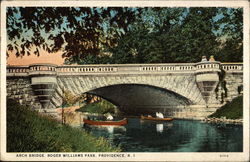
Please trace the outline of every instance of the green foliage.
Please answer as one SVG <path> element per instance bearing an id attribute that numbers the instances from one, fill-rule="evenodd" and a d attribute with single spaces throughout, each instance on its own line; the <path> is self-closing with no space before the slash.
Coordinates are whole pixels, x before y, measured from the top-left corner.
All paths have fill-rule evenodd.
<path id="1" fill-rule="evenodd" d="M 38 114 L 38 112 L 30 110 L 30 109 L 20 105 L 12 100 L 8 100 L 7 103 L 7 152 L 113 152 L 122 151 L 118 148 L 113 148 L 107 141 L 102 138 L 95 138 L 90 134 L 78 128 L 73 128 L 69 126 L 61 124 L 50 117 L 46 116 L 42 116 Z"/>
<path id="2" fill-rule="evenodd" d="M 9 41 L 8 44 L 8 50 L 11 51 L 15 50 L 16 56 L 22 56 L 31 52 L 32 46 L 35 46 L 34 54 L 39 56 L 41 48 L 42 49 L 50 53 L 52 52 L 63 51 L 63 56 L 70 59 L 73 63 L 79 59 L 82 59 L 89 55 L 97 55 L 104 46 L 113 46 L 121 35 L 128 30 L 129 26 L 136 18 L 140 13 L 140 9 L 123 7 L 99 7 L 101 8 L 93 7 L 7 7 L 7 32 Z"/>
<path id="3" fill-rule="evenodd" d="M 7 16 L 8 52 L 15 50 L 17 56 L 22 56 L 29 52 L 33 44 L 36 48 L 34 54 L 39 55 L 39 49 L 42 48 L 50 53 L 52 52 L 63 51 L 63 57 L 66 57 L 65 64 L 72 64 L 74 63 L 81 64 L 140 63 L 158 63 L 181 62 L 199 62 L 202 56 L 207 56 L 214 55 L 216 59 L 222 62 L 241 62 L 243 59 L 243 8 L 208 7 L 172 8 L 162 7 L 140 8 L 136 7 L 132 8 L 122 7 L 93 8 L 87 7 L 31 7 L 27 8 L 19 7 L 7 7 Z M 26 32 L 29 36 L 21 35 Z"/>
<path id="4" fill-rule="evenodd" d="M 73 94 L 68 90 L 63 90 L 62 99 L 62 107 L 68 106 L 72 105 L 76 103 L 78 99 L 78 96 L 76 96 Z"/>
<path id="5" fill-rule="evenodd" d="M 240 85 L 240 87 L 239 85 L 237 89 L 238 93 L 238 94 L 242 93 L 243 89 L 243 85 Z"/>
<path id="6" fill-rule="evenodd" d="M 225 74 L 226 74 L 224 70 L 221 68 L 221 70 L 220 68 L 221 72 L 217 74 L 219 74 L 219 82 L 216 87 L 215 91 L 216 95 L 216 99 L 218 99 L 219 93 L 218 95 L 219 88 L 220 86 L 223 90 L 220 95 L 221 95 L 221 103 L 224 103 L 224 97 L 226 98 L 228 96 L 227 92 L 228 90 L 226 85 L 227 83 L 225 80 Z"/>
<path id="7" fill-rule="evenodd" d="M 242 62 L 243 60 L 243 10 L 242 8 L 238 8 L 230 9 L 220 8 L 217 12 L 224 16 L 223 17 L 220 21 L 219 19 L 217 23 L 223 25 L 224 27 L 220 29 L 219 30 L 218 35 L 218 39 L 221 41 L 220 50 L 217 56 L 216 57 L 222 62 Z"/>
<path id="8" fill-rule="evenodd" d="M 242 38 L 237 38 L 237 41 L 229 41 L 228 33 L 234 31 L 237 33 L 242 33 L 242 31 L 237 32 L 237 30 L 232 29 L 224 30 L 223 25 L 226 29 L 225 21 L 229 17 L 233 15 L 229 14 L 224 14 L 224 17 L 217 15 L 221 14 L 221 8 L 202 8 L 154 8 L 142 11 L 142 18 L 138 20 L 139 23 L 132 24 L 132 29 L 125 34 L 118 42 L 117 46 L 108 50 L 113 54 L 110 58 L 112 63 L 158 63 L 181 62 L 199 62 L 202 56 L 208 56 L 215 55 L 216 59 L 229 62 L 239 61 L 243 54 L 241 50 L 236 51 L 240 43 L 242 43 Z M 238 59 L 231 59 L 226 50 L 232 50 L 226 47 L 232 46 L 236 52 L 232 58 L 238 57 Z M 237 9 L 227 9 L 224 11 L 233 10 L 239 10 Z M 240 23 L 241 20 L 238 21 L 234 23 Z M 238 24 L 239 28 L 243 25 Z M 224 41 L 220 40 L 223 36 Z M 234 43 L 235 46 L 229 43 Z M 216 17 L 222 17 L 220 19 Z M 235 17 L 236 20 L 239 17 Z M 234 37 L 230 37 L 231 40 Z"/>
<path id="9" fill-rule="evenodd" d="M 243 96 L 239 96 L 232 100 L 232 102 L 230 102 L 223 106 L 214 113 L 208 117 L 215 117 L 219 118 L 222 117 L 222 116 L 227 118 L 228 119 L 238 119 L 243 118 Z"/>
<path id="10" fill-rule="evenodd" d="M 115 109 L 117 109 L 116 106 L 109 102 L 105 100 L 101 100 L 101 101 L 88 104 L 84 106 L 79 109 L 77 109 L 77 111 L 86 112 L 93 113 L 102 114 L 109 113 L 113 114 L 115 113 Z"/>

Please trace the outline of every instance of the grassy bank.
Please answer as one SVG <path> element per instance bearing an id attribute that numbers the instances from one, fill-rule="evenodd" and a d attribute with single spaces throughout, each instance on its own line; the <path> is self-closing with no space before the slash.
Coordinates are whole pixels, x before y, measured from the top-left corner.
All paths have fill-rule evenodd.
<path id="1" fill-rule="evenodd" d="M 219 118 L 223 116 L 227 118 L 228 119 L 239 119 L 243 118 L 243 96 L 238 96 L 240 97 L 237 97 L 230 102 L 226 104 L 219 109 L 214 113 L 208 117 L 214 117 Z"/>
<path id="2" fill-rule="evenodd" d="M 116 106 L 109 102 L 105 100 L 102 100 L 99 102 L 92 103 L 85 105 L 79 109 L 78 109 L 75 111 L 86 112 L 91 113 L 102 114 L 109 113 L 114 114 L 117 108 L 116 107 Z"/>
<path id="3" fill-rule="evenodd" d="M 95 138 L 90 134 L 80 129 L 71 127 L 66 125 L 61 125 L 60 122 L 56 121 L 50 117 L 46 116 L 42 116 L 35 111 L 30 110 L 30 109 L 20 105 L 12 100 L 8 100 L 7 103 L 7 151 L 10 152 L 116 152 L 121 150 L 111 146 L 107 141 L 102 138 Z"/>

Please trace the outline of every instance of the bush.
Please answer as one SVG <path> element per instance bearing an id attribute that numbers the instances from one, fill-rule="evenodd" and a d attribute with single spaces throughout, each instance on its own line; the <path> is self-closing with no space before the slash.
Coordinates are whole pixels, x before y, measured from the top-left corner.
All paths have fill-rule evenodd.
<path id="1" fill-rule="evenodd" d="M 90 134 L 79 128 L 73 128 L 67 125 L 63 125 L 59 122 L 50 117 L 41 115 L 37 112 L 26 107 L 20 105 L 13 100 L 8 100 L 7 103 L 7 151 L 10 152 L 113 152 L 122 151 L 118 148 L 112 147 L 107 141 L 102 138 L 97 138 Z"/>
<path id="2" fill-rule="evenodd" d="M 115 109 L 117 109 L 116 106 L 109 102 L 105 100 L 101 100 L 103 101 L 88 104 L 84 106 L 77 110 L 77 111 L 86 112 L 93 113 L 102 114 L 109 113 L 113 114 L 115 113 Z"/>
<path id="3" fill-rule="evenodd" d="M 223 116 L 229 119 L 238 119 L 243 118 L 243 96 L 240 96 L 233 99 L 233 100 L 220 108 L 214 113 L 208 117 L 214 117 L 219 118 Z"/>

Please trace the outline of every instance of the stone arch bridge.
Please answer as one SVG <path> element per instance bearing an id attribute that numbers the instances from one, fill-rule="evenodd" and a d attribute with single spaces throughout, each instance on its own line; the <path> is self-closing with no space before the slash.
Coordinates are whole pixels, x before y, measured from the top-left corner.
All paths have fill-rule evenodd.
<path id="1" fill-rule="evenodd" d="M 112 101 L 119 107 L 126 112 L 148 113 L 158 111 L 164 112 L 166 115 L 181 118 L 202 118 L 213 112 L 219 107 L 228 101 L 241 94 L 241 88 L 243 84 L 243 63 L 225 63 L 204 61 L 206 62 L 192 63 L 151 64 L 124 64 L 102 65 L 66 65 L 58 66 L 51 64 L 34 64 L 27 66 L 7 66 L 7 97 L 17 99 L 22 104 L 32 105 L 36 108 L 43 109 L 53 109 L 62 105 L 62 90 L 66 89 L 77 95 L 88 92 Z M 222 81 L 225 86 L 221 86 Z"/>

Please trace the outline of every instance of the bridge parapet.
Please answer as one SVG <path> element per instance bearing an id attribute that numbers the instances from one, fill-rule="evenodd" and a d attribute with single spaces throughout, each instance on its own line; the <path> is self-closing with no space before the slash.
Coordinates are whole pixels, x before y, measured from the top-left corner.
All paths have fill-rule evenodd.
<path id="1" fill-rule="evenodd" d="M 75 73 L 100 73 L 127 71 L 148 72 L 148 71 L 152 72 L 169 71 L 201 71 L 206 70 L 206 71 L 210 69 L 219 70 L 221 65 L 222 69 L 226 71 L 243 71 L 243 64 L 241 63 L 222 63 L 215 61 L 214 62 L 206 61 L 207 62 L 191 63 L 181 63 L 159 64 L 124 64 L 102 65 L 65 65 L 59 66 L 52 64 L 34 64 L 27 66 L 7 66 L 7 74 L 23 74 L 33 74 L 33 73 L 38 71 L 43 72 L 47 71 L 48 72 L 57 72 L 62 73 L 66 72 Z"/>
<path id="2" fill-rule="evenodd" d="M 85 75 L 94 74 L 92 75 L 99 74 L 103 74 L 101 73 L 108 74 L 112 74 L 123 73 L 121 74 L 127 73 L 131 74 L 132 73 L 149 73 L 147 72 L 154 73 L 170 73 L 168 72 L 175 73 L 190 73 L 194 72 L 195 68 L 196 68 L 194 63 L 180 63 L 178 64 L 123 64 L 103 65 L 68 65 L 58 66 L 57 69 L 58 75 Z"/>
<path id="3" fill-rule="evenodd" d="M 28 76 L 29 70 L 29 66 L 7 66 L 7 70 L 6 73 L 7 71 L 7 76 L 14 76 L 12 77 L 17 76 L 19 77 L 24 76 Z"/>
<path id="4" fill-rule="evenodd" d="M 243 72 L 243 63 L 221 63 L 216 61 L 212 62 L 206 61 L 207 62 L 191 63 L 186 63 L 154 64 L 125 64 L 103 65 L 65 65 L 59 66 L 51 64 L 34 64 L 27 66 L 7 66 L 7 76 L 19 76 L 36 75 L 40 75 L 44 74 L 53 75 L 67 73 L 71 73 L 69 74 L 76 73 L 86 74 L 95 73 L 108 73 L 131 72 L 136 72 L 140 73 L 149 72 L 183 72 L 181 73 L 190 72 L 197 72 L 195 73 L 213 71 L 220 72 L 220 67 L 227 72 Z"/>
<path id="5" fill-rule="evenodd" d="M 57 72 L 62 73 L 68 73 L 66 72 L 75 73 L 88 73 L 109 72 L 113 72 L 117 71 L 117 68 L 112 66 L 106 66 L 86 65 L 88 66 L 84 65 L 76 65 L 78 66 L 72 65 L 65 65 L 67 66 L 63 65 L 65 66 L 60 66 L 57 68 Z"/>
<path id="6" fill-rule="evenodd" d="M 33 64 L 29 66 L 29 74 L 30 76 L 39 75 L 54 75 L 58 74 L 55 72 L 57 71 L 56 69 L 57 65 L 51 64 Z"/>
<path id="7" fill-rule="evenodd" d="M 154 65 L 147 65 L 140 67 L 140 70 L 138 71 L 149 72 L 158 72 L 175 71 L 180 71 L 184 72 L 185 71 L 189 71 L 189 72 L 194 70 L 195 68 L 194 64 L 163 64 L 157 65 L 158 64 Z"/>
<path id="8" fill-rule="evenodd" d="M 196 69 L 195 67 L 196 73 L 202 73 L 206 72 L 204 73 L 211 72 L 218 72 L 222 71 L 220 69 L 220 64 L 222 63 L 215 61 L 211 61 L 213 62 L 208 61 L 202 62 L 196 63 Z"/>
<path id="9" fill-rule="evenodd" d="M 227 72 L 242 72 L 243 74 L 243 63 L 221 63 L 222 69 Z"/>

